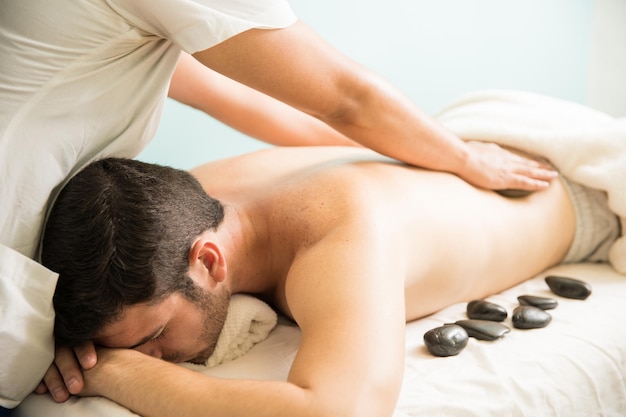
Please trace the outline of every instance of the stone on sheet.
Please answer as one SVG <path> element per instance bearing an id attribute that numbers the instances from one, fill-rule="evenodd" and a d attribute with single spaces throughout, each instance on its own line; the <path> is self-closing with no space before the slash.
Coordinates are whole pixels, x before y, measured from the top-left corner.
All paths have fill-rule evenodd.
<path id="1" fill-rule="evenodd" d="M 581 280 L 569 277 L 555 276 L 546 276 L 545 281 L 553 292 L 558 295 L 567 298 L 584 300 L 591 294 L 592 290 L 591 285 Z"/>
<path id="2" fill-rule="evenodd" d="M 435 356 L 442 357 L 454 356 L 461 352 L 467 345 L 469 336 L 463 327 L 453 324 L 446 324 L 427 331 L 423 336 L 424 342 L 429 352 Z"/>
<path id="3" fill-rule="evenodd" d="M 479 340 L 485 340 L 490 341 L 499 339 L 512 330 L 509 327 L 501 323 L 489 320 L 470 319 L 468 320 L 459 320 L 454 323 L 464 328 L 470 337 L 473 337 Z"/>
<path id="4" fill-rule="evenodd" d="M 497 304 L 484 300 L 473 300 L 468 303 L 466 310 L 467 315 L 470 319 L 487 320 L 500 322 L 507 318 L 507 312 L 505 308 Z"/>
<path id="5" fill-rule="evenodd" d="M 512 318 L 513 326 L 518 329 L 533 329 L 545 327 L 551 322 L 552 316 L 544 310 L 534 306 L 521 305 L 516 307 L 513 313 Z"/>
<path id="6" fill-rule="evenodd" d="M 557 300 L 548 297 L 544 297 L 529 295 L 524 295 L 516 297 L 521 305 L 528 305 L 537 307 L 543 310 L 547 310 L 556 308 L 558 304 Z"/>

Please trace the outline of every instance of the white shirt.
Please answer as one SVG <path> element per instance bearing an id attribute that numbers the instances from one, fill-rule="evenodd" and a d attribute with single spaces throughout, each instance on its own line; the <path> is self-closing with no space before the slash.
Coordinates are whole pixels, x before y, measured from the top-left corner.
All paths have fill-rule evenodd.
<path id="1" fill-rule="evenodd" d="M 42 227 L 48 207 L 66 180 L 94 159 L 108 156 L 135 157 L 153 136 L 157 127 L 170 78 L 181 50 L 191 53 L 206 49 L 249 28 L 286 27 L 296 19 L 285 0 L 4 0 L 0 5 L 0 352 L 0 406 L 15 407 L 37 384 L 53 358 L 53 330 L 52 296 L 56 282 L 56 274 L 31 261 L 36 255 Z"/>

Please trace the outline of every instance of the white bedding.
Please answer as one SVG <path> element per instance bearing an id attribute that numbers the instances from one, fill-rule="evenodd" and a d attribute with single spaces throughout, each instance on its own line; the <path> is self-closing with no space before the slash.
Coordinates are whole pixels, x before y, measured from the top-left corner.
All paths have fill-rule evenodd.
<path id="1" fill-rule="evenodd" d="M 471 339 L 467 346 L 458 356 L 445 358 L 431 357 L 421 340 L 426 331 L 442 324 L 465 318 L 465 303 L 456 304 L 428 317 L 408 324 L 406 328 L 406 360 L 404 382 L 394 417 L 492 417 L 591 417 L 595 416 L 614 417 L 626 415 L 626 325 L 622 322 L 626 315 L 626 277 L 617 273 L 607 265 L 577 264 L 556 267 L 547 272 L 583 279 L 592 285 L 593 293 L 586 301 L 570 300 L 553 295 L 543 280 L 546 273 L 488 299 L 507 308 L 510 317 L 504 323 L 510 325 L 511 310 L 517 305 L 517 295 L 528 294 L 558 298 L 559 306 L 551 312 L 553 320 L 545 329 L 513 330 L 501 340 L 488 342 Z M 258 344 L 247 354 L 233 361 L 202 371 L 208 375 L 228 378 L 285 379 L 299 343 L 299 329 L 282 320 L 266 340 Z M 73 399 L 63 404 L 56 404 L 46 396 L 30 395 L 16 411 L 15 417 L 126 417 L 136 415 L 113 402 L 100 398 Z"/>

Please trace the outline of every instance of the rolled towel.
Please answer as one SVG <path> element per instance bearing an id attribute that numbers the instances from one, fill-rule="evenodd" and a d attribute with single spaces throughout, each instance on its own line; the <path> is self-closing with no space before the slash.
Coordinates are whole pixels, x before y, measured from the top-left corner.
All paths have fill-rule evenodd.
<path id="1" fill-rule="evenodd" d="M 254 345 L 266 339 L 277 324 L 277 314 L 269 305 L 253 296 L 241 294 L 236 294 L 231 297 L 225 322 L 217 342 L 215 350 L 204 365 L 196 365 L 189 363 L 182 364 L 188 368 L 198 370 L 208 367 L 213 367 L 234 360 L 250 351 Z"/>

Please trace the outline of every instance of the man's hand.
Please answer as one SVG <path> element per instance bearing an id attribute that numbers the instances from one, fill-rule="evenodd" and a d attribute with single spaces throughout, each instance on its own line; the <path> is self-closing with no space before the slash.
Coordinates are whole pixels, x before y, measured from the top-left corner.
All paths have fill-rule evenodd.
<path id="1" fill-rule="evenodd" d="M 87 370 L 92 368 L 96 365 L 97 359 L 96 351 L 92 341 L 74 348 L 62 347 L 57 346 L 55 352 L 55 358 L 35 392 L 39 394 L 50 393 L 56 402 L 64 402 L 72 395 L 80 394 L 84 387 L 83 370 Z"/>
<path id="2" fill-rule="evenodd" d="M 476 186 L 488 189 L 497 190 L 511 189 L 532 191 L 545 189 L 549 187 L 552 180 L 558 177 L 558 173 L 547 163 L 515 154 L 493 143 L 474 141 L 467 141 L 470 151 L 466 165 L 456 173 L 466 181 Z"/>

